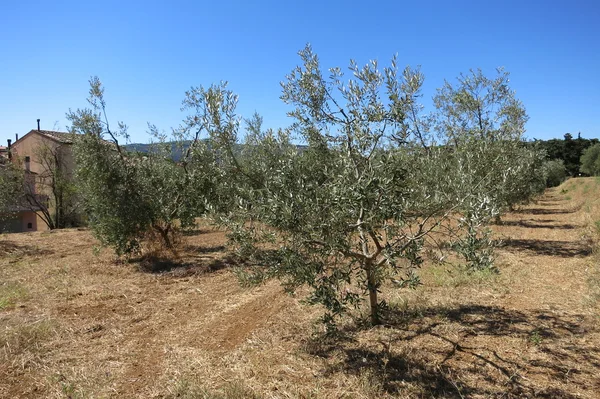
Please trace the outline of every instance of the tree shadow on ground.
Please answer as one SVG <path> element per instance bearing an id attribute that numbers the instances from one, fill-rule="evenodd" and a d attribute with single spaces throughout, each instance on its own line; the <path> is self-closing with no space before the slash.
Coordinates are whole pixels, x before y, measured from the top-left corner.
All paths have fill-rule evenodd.
<path id="1" fill-rule="evenodd" d="M 214 232 L 214 230 L 208 229 L 204 229 L 196 228 L 198 229 L 182 230 L 182 232 L 181 232 L 183 236 L 189 236 L 187 237 L 198 236 L 203 235 L 207 233 Z"/>
<path id="2" fill-rule="evenodd" d="M 345 330 L 346 336 L 366 335 L 368 339 L 347 339 L 333 344 L 324 340 L 319 350 L 313 350 L 320 345 L 312 344 L 312 353 L 329 359 L 323 374 L 345 373 L 369 377 L 371 385 L 389 395 L 399 394 L 423 397 L 457 398 L 472 397 L 505 397 L 576 398 L 571 392 L 592 390 L 600 383 L 596 370 L 600 369 L 600 349 L 587 340 L 587 335 L 596 331 L 585 325 L 583 316 L 575 314 L 557 314 L 540 310 L 527 313 L 496 306 L 465 305 L 456 307 L 436 307 L 414 312 L 387 310 L 385 314 L 385 327 L 369 329 L 359 322 Z M 514 347 L 515 342 L 523 351 Z"/>
<path id="3" fill-rule="evenodd" d="M 141 271 L 152 273 L 157 273 L 180 277 L 215 272 L 234 265 L 238 262 L 232 254 L 224 254 L 226 247 L 222 245 L 209 246 L 185 245 L 178 250 L 176 255 L 168 253 L 167 255 L 147 255 L 137 260 Z"/>
<path id="4" fill-rule="evenodd" d="M 514 213 L 519 214 L 543 215 L 562 214 L 568 214 L 577 212 L 577 209 L 570 209 L 548 208 L 526 208 L 528 209 L 515 210 Z"/>
<path id="5" fill-rule="evenodd" d="M 560 229 L 575 229 L 581 227 L 573 224 L 543 224 L 548 223 L 555 222 L 554 220 L 546 221 L 538 221 L 532 222 L 534 221 L 520 220 L 512 220 L 510 221 L 502 221 L 499 225 L 507 226 L 511 226 L 529 228 L 537 228 Z"/>
<path id="6" fill-rule="evenodd" d="M 36 256 L 49 255 L 55 252 L 50 250 L 41 248 L 37 246 L 29 245 L 17 244 L 11 241 L 7 240 L 2 240 L 0 243 L 0 256 L 10 256 L 14 257 L 29 256 Z"/>
<path id="7" fill-rule="evenodd" d="M 196 254 L 207 254 L 220 252 L 225 251 L 227 247 L 224 245 L 206 246 L 186 245 L 183 249 L 184 253 Z"/>
<path id="8" fill-rule="evenodd" d="M 586 257 L 592 254 L 592 247 L 588 244 L 584 242 L 558 241 L 527 239 L 507 239 L 501 242 L 500 247 L 512 252 L 531 252 L 537 255 L 562 257 L 566 258 L 573 257 Z"/>
<path id="9" fill-rule="evenodd" d="M 567 201 L 566 199 L 558 197 L 548 197 L 544 198 L 540 198 L 535 200 L 534 203 L 540 203 L 559 202 L 563 202 Z"/>
<path id="10" fill-rule="evenodd" d="M 536 219 L 533 221 L 540 223 L 554 223 L 558 221 L 555 219 Z"/>

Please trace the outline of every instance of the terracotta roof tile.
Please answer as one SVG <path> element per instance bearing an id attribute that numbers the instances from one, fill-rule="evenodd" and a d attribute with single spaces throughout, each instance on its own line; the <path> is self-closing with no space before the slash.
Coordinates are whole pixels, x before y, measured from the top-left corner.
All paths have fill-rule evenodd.
<path id="1" fill-rule="evenodd" d="M 28 133 L 36 132 L 43 135 L 47 136 L 62 143 L 71 144 L 73 141 L 73 134 L 65 132 L 52 131 L 44 130 L 37 130 L 33 129 Z"/>

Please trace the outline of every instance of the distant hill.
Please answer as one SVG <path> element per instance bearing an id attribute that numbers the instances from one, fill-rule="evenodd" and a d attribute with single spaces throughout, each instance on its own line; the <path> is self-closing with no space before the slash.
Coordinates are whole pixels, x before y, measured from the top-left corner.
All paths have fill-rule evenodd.
<path id="1" fill-rule="evenodd" d="M 171 148 L 172 159 L 177 162 L 182 158 L 185 152 L 191 143 L 191 141 L 185 141 L 182 148 L 178 147 L 177 142 L 154 143 L 150 144 L 138 143 L 134 143 L 125 145 L 124 148 L 128 151 L 132 152 L 136 152 L 147 153 L 157 146 L 170 146 Z"/>
<path id="2" fill-rule="evenodd" d="M 156 145 L 170 146 L 171 148 L 172 159 L 176 162 L 181 160 L 192 141 L 185 141 L 182 147 L 178 147 L 177 142 L 154 143 L 152 144 L 134 143 L 125 145 L 124 147 L 127 151 L 136 152 L 147 153 L 151 151 Z M 239 144 L 236 144 L 234 147 L 234 152 L 242 151 L 243 145 Z M 300 145 L 295 146 L 302 152 L 308 146 Z"/>

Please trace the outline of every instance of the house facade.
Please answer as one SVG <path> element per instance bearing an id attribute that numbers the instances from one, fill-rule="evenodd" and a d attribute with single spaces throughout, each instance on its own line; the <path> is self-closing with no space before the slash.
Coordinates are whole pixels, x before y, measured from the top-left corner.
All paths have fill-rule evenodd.
<path id="1" fill-rule="evenodd" d="M 60 215 L 56 213 L 55 204 L 50 203 L 48 199 L 52 197 L 52 183 L 58 172 L 63 177 L 69 177 L 73 175 L 74 165 L 72 151 L 72 135 L 68 133 L 37 129 L 29 132 L 13 143 L 9 143 L 2 155 L 4 159 L 23 168 L 25 176 L 25 199 L 17 206 L 3 212 L 10 214 L 10 217 L 0 221 L 0 232 L 22 232 L 48 230 L 48 220 Z"/>

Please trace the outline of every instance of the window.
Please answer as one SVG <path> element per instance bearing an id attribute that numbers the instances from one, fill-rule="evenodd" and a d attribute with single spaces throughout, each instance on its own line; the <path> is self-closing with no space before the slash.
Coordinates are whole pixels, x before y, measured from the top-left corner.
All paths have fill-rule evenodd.
<path id="1" fill-rule="evenodd" d="M 27 226 L 28 229 L 32 229 L 33 228 L 32 223 L 28 223 Z"/>

